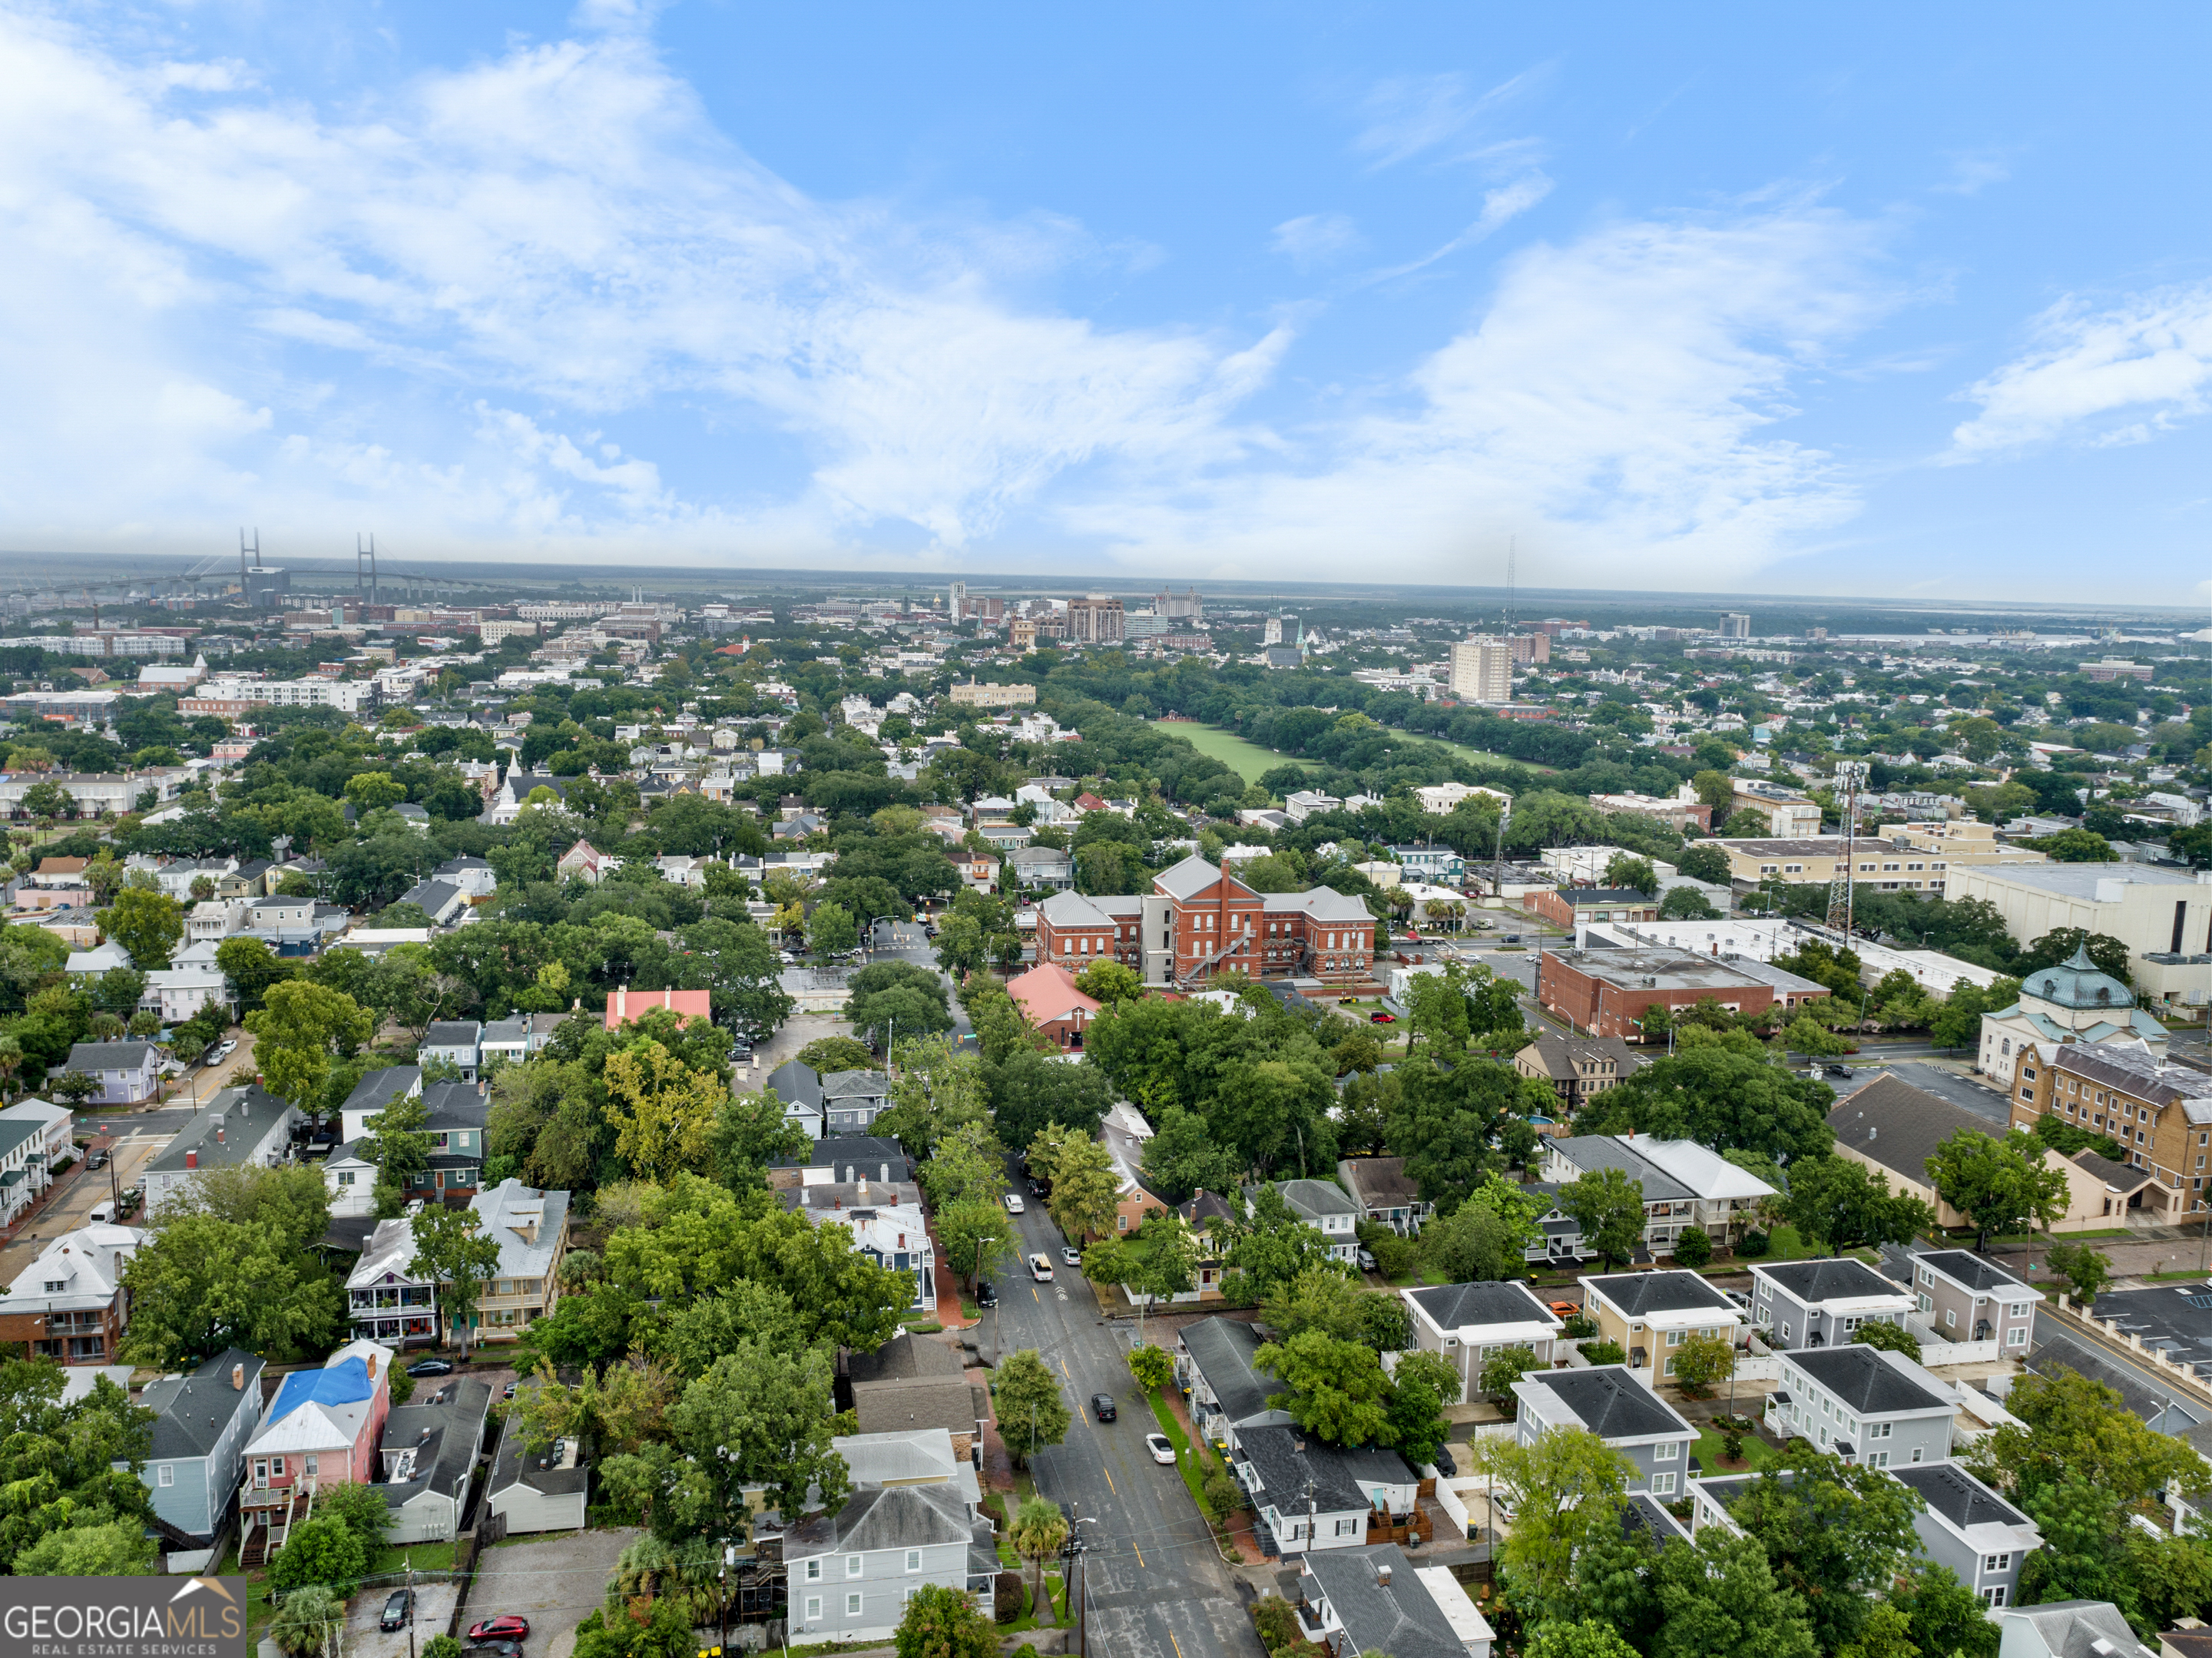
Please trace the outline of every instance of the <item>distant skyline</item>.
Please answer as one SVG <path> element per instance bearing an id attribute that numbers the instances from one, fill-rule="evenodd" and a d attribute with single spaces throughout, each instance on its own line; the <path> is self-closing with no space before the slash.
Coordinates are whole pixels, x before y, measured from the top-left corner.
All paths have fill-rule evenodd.
<path id="1" fill-rule="evenodd" d="M 2212 30 L 2201 7 L 1872 9 L 1818 17 L 1748 6 L 1528 15 L 1451 4 L 767 9 L 725 3 L 78 5 L 0 3 L 0 547 L 214 556 L 254 524 L 274 556 L 340 558 L 365 529 L 397 560 L 815 567 L 940 583 L 947 574 L 1496 586 L 1512 539 L 1524 587 L 2199 606 L 2212 590 L 2212 238 L 2193 84 Z"/>

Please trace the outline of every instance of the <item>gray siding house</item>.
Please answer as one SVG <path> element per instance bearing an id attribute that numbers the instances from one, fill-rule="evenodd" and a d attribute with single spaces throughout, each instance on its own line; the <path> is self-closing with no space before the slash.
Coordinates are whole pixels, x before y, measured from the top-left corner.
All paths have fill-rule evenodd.
<path id="1" fill-rule="evenodd" d="M 872 1070 L 852 1070 L 823 1076 L 819 1085 L 825 1136 L 865 1135 L 876 1118 L 888 1108 L 890 1083 L 886 1073 Z"/>
<path id="2" fill-rule="evenodd" d="M 75 1043 L 64 1068 L 88 1076 L 101 1084 L 100 1092 L 88 1098 L 87 1103 L 96 1105 L 135 1104 L 151 1099 L 157 1090 L 161 1061 L 159 1048 L 143 1040 Z"/>
<path id="3" fill-rule="evenodd" d="M 1881 1322 L 1901 1326 L 1914 1303 L 1912 1296 L 1856 1259 L 1841 1258 L 1753 1266 L 1753 1322 L 1769 1341 L 1781 1349 L 1846 1345 L 1863 1322 Z"/>
<path id="4" fill-rule="evenodd" d="M 1951 1388 L 1900 1353 L 1857 1345 L 1789 1351 L 1782 1355 L 1781 1387 L 1769 1396 L 1766 1425 L 1779 1436 L 1805 1437 L 1849 1461 L 1884 1468 L 1947 1461 L 1950 1453 L 1950 1430 L 1956 1407 Z"/>
<path id="5" fill-rule="evenodd" d="M 1969 1251 L 1957 1249 L 1931 1252 L 1914 1257 L 1914 1291 L 1920 1315 L 1939 1340 L 1964 1342 L 1996 1341 L 2002 1356 L 2024 1357 L 2030 1343 L 2034 1309 L 2045 1296 L 2039 1291 Z"/>
<path id="6" fill-rule="evenodd" d="M 1472 1398 L 1478 1390 L 1483 1363 L 1506 1347 L 1527 1348 L 1548 1368 L 1562 1321 L 1519 1280 L 1504 1280 L 1437 1286 L 1401 1291 L 1409 1306 L 1416 1349 L 1442 1355 L 1457 1366 L 1463 1382 L 1463 1396 Z"/>
<path id="7" fill-rule="evenodd" d="M 577 1440 L 558 1440 L 535 1453 L 528 1449 L 520 1415 L 510 1413 L 503 1426 L 486 1491 L 487 1512 L 501 1517 L 509 1533 L 583 1529 L 586 1525 L 589 1470 Z M 520 1386 L 533 1389 L 542 1384 L 530 1378 Z"/>
<path id="8" fill-rule="evenodd" d="M 1948 1462 L 1892 1469 L 1892 1475 L 1919 1495 L 1926 1506 L 1913 1521 L 1924 1554 L 1929 1559 L 1949 1569 L 1990 1607 L 2004 1607 L 2016 1603 L 2021 1568 L 2027 1555 L 2043 1544 L 2034 1523 L 1959 1465 Z"/>
<path id="9" fill-rule="evenodd" d="M 479 1064 L 482 1026 L 475 1021 L 434 1023 L 428 1027 L 418 1051 L 418 1062 L 438 1059 L 459 1066 L 462 1081 L 475 1082 Z"/>
<path id="10" fill-rule="evenodd" d="M 989 1521 L 975 1519 L 969 1504 L 949 1485 L 872 1487 L 857 1491 L 835 1515 L 823 1515 L 803 1521 L 785 1533 L 784 1551 L 789 1599 L 788 1627 L 793 1641 L 881 1642 L 890 1639 L 915 1590 L 933 1583 L 957 1589 L 987 1588 L 999 1567 Z"/>
<path id="11" fill-rule="evenodd" d="M 242 1480 L 245 1447 L 262 1421 L 264 1360 L 239 1348 L 229 1348 L 186 1374 L 162 1376 L 144 1388 L 139 1403 L 155 1412 L 150 1449 L 141 1475 L 149 1488 L 151 1506 L 165 1540 L 182 1553 L 171 1553 L 168 1570 L 202 1570 L 214 1562 L 204 1558 Z"/>
<path id="12" fill-rule="evenodd" d="M 1581 1428 L 1596 1435 L 1634 1465 L 1629 1487 L 1668 1501 L 1681 1495 L 1697 1430 L 1625 1366 L 1611 1365 L 1585 1369 L 1532 1373 L 1514 1384 L 1519 1406 L 1515 1435 L 1521 1444 L 1533 1444 L 1548 1429 Z"/>

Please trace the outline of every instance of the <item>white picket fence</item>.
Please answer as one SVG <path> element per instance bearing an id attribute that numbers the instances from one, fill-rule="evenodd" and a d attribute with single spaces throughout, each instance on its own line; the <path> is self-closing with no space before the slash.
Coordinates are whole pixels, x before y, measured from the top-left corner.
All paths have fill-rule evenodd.
<path id="1" fill-rule="evenodd" d="M 1918 1317 L 1908 1315 L 1905 1321 L 1906 1331 L 1922 1344 L 1919 1362 L 1923 1367 L 1994 1362 L 2000 1357 L 2000 1349 L 1995 1339 L 1978 1342 L 1952 1340 L 1936 1327 Z"/>

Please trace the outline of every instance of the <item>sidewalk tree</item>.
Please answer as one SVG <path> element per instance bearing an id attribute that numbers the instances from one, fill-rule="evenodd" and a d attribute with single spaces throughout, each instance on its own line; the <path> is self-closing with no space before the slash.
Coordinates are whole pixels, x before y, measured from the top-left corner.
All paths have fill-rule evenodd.
<path id="1" fill-rule="evenodd" d="M 1073 1241 L 1115 1231 L 1122 1193 L 1122 1180 L 1105 1145 L 1087 1136 L 1069 1133 L 1061 1139 L 1050 1163 L 1050 1193 L 1045 1202 L 1048 1212 L 1064 1235 Z M 1036 1167 L 1036 1149 L 1046 1139 L 1042 1133 L 1031 1147 L 1032 1168 Z"/>
<path id="2" fill-rule="evenodd" d="M 269 987 L 262 1008 L 246 1016 L 244 1024 L 256 1037 L 254 1060 L 269 1089 L 313 1120 L 322 1115 L 325 1086 L 335 1056 L 350 1057 L 374 1037 L 374 1018 L 349 996 L 306 981 L 295 980 Z"/>
<path id="3" fill-rule="evenodd" d="M 973 1197 L 958 1199 L 939 1208 L 934 1218 L 937 1234 L 944 1252 L 944 1264 L 973 1286 L 978 1276 L 1013 1257 L 1020 1237 L 1012 1218 L 999 1202 Z"/>
<path id="4" fill-rule="evenodd" d="M 1068 1521 L 1055 1502 L 1034 1495 L 1019 1504 L 1008 1527 L 1009 1540 L 1019 1555 L 1031 1563 L 1032 1579 L 1031 1600 L 1035 1614 L 1040 1623 L 1051 1620 L 1051 1612 L 1044 1594 L 1042 1562 L 1048 1558 L 1057 1554 L 1069 1540 Z"/>
<path id="5" fill-rule="evenodd" d="M 2082 1242 L 2054 1242 L 2046 1253 L 2046 1264 L 2050 1271 L 2067 1281 L 2074 1297 L 2086 1305 L 2092 1303 L 2113 1276 L 2113 1265 L 2110 1258 Z"/>
<path id="6" fill-rule="evenodd" d="M 2045 1148 L 2033 1136 L 2015 1128 L 2000 1139 L 1971 1129 L 1960 1129 L 1939 1145 L 1927 1157 L 1927 1172 L 1937 1192 L 1977 1228 L 1977 1250 L 1985 1248 L 1990 1235 L 2022 1232 L 2037 1224 L 2047 1228 L 2064 1217 L 2069 1192 L 2065 1173 L 2044 1163 Z"/>
<path id="7" fill-rule="evenodd" d="M 999 1431 L 1018 1466 L 1026 1467 L 1038 1450 L 1061 1443 L 1073 1420 L 1060 1394 L 1060 1384 L 1036 1351 L 1025 1349 L 1013 1353 L 999 1365 L 994 1387 Z"/>
<path id="8" fill-rule="evenodd" d="M 1161 1389 L 1173 1378 L 1174 1361 L 1165 1351 L 1155 1345 L 1143 1344 L 1131 1350 L 1127 1361 L 1132 1373 L 1140 1387 L 1149 1392 Z"/>
<path id="9" fill-rule="evenodd" d="M 1525 1444 L 1516 1439 L 1486 1439 L 1474 1446 L 1473 1472 L 1485 1473 L 1513 1498 L 1514 1518 L 1492 1555 L 1508 1596 L 1523 1619 L 1534 1623 L 1563 1612 L 1573 1590 L 1575 1560 L 1589 1546 L 1616 1536 L 1632 1464 L 1597 1436 L 1582 1429 L 1551 1428 Z"/>
<path id="10" fill-rule="evenodd" d="M 484 1285 L 496 1273 L 500 1258 L 499 1243 L 482 1230 L 474 1210 L 430 1204 L 416 1213 L 410 1223 L 416 1250 L 408 1271 L 416 1276 L 430 1278 L 437 1285 L 438 1307 L 447 1328 L 459 1328 L 464 1352 L 471 1345 L 476 1306 Z"/>
<path id="11" fill-rule="evenodd" d="M 905 1606 L 891 1643 L 897 1658 L 997 1658 L 1001 1648 L 996 1627 L 968 1592 L 938 1584 L 925 1584 L 914 1591 Z"/>
<path id="12" fill-rule="evenodd" d="M 917 1030 L 910 1040 L 903 1036 L 896 1041 L 896 1072 L 890 1090 L 890 1104 L 872 1127 L 872 1133 L 897 1139 L 915 1161 L 927 1161 L 944 1138 L 959 1127 L 988 1121 L 989 1107 L 981 1062 L 977 1054 L 959 1051 L 945 1035 L 922 1035 Z"/>

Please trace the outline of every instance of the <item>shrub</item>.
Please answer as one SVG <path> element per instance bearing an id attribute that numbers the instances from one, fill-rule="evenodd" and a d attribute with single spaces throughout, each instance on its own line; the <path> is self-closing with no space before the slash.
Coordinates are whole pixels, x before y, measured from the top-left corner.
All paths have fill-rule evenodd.
<path id="1" fill-rule="evenodd" d="M 448 1634 L 441 1634 L 431 1637 L 422 1648 L 422 1658 L 461 1658 L 462 1646 L 457 1638 Z"/>
<path id="2" fill-rule="evenodd" d="M 1216 1516 L 1224 1518 L 1242 1505 L 1242 1492 L 1234 1478 L 1224 1470 L 1218 1467 L 1209 1470 L 1204 1477 L 1201 1488 L 1205 1503 Z"/>
<path id="3" fill-rule="evenodd" d="M 380 1489 L 374 1485 L 346 1484 L 324 1492 L 319 1500 L 318 1516 L 342 1521 L 361 1539 L 365 1549 L 372 1551 L 383 1543 L 393 1516 Z"/>
<path id="4" fill-rule="evenodd" d="M 1703 1227 L 1693 1226 L 1686 1230 L 1677 1239 L 1674 1251 L 1674 1260 L 1678 1266 L 1694 1269 L 1708 1263 L 1712 1256 L 1712 1244 L 1709 1235 Z"/>
<path id="5" fill-rule="evenodd" d="M 1297 1646 L 1303 1638 L 1296 1612 L 1287 1601 L 1276 1595 L 1267 1595 L 1255 1602 L 1251 1611 L 1254 1623 L 1264 1645 L 1271 1655 Z"/>
<path id="6" fill-rule="evenodd" d="M 1852 1343 L 1898 1351 L 1917 1363 L 1921 1354 L 1921 1343 L 1903 1326 L 1879 1321 L 1870 1321 L 1862 1324 L 1852 1336 Z"/>
<path id="7" fill-rule="evenodd" d="M 1585 1341 L 1581 1345 L 1580 1352 L 1594 1365 L 1615 1365 L 1626 1363 L 1626 1354 L 1620 1343 L 1607 1340 Z"/>
<path id="8" fill-rule="evenodd" d="M 1599 1327 L 1595 1320 L 1578 1313 L 1564 1320 L 1561 1333 L 1564 1338 L 1571 1340 L 1582 1340 L 1596 1335 Z"/>
<path id="9" fill-rule="evenodd" d="M 277 1590 L 287 1593 L 310 1585 L 322 1585 L 343 1598 L 353 1594 L 366 1568 L 367 1549 L 358 1534 L 342 1520 L 319 1516 L 293 1526 L 289 1540 L 270 1563 L 270 1582 Z"/>
<path id="10" fill-rule="evenodd" d="M 1741 1257 L 1755 1258 L 1763 1256 L 1767 1254 L 1771 1246 L 1771 1240 L 1765 1232 L 1754 1230 L 1747 1232 L 1735 1246 L 1735 1254 Z"/>
<path id="11" fill-rule="evenodd" d="M 1386 1278 L 1395 1278 L 1413 1270 L 1418 1260 L 1419 1250 L 1415 1242 L 1392 1231 L 1387 1232 L 1370 1247 L 1376 1262 L 1378 1272 Z"/>
<path id="12" fill-rule="evenodd" d="M 1020 1618 L 1027 1604 L 1025 1585 L 1020 1572 L 1002 1570 L 994 1577 L 994 1611 L 995 1620 L 1000 1624 L 1012 1623 Z"/>
<path id="13" fill-rule="evenodd" d="M 1742 1460 L 1744 1442 L 1742 1433 L 1733 1429 L 1723 1432 L 1722 1442 L 1723 1455 L 1728 1460 L 1735 1461 Z"/>

